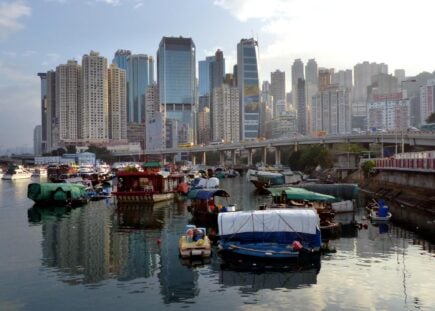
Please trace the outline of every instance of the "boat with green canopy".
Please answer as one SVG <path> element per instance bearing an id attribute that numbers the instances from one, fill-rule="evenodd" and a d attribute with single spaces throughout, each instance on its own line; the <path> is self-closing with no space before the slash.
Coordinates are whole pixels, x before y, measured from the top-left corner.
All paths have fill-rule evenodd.
<path id="1" fill-rule="evenodd" d="M 62 206 L 67 205 L 78 206 L 87 203 L 89 200 L 85 190 L 85 186 L 80 184 L 62 183 L 32 183 L 28 185 L 27 197 L 35 202 L 38 206 Z"/>

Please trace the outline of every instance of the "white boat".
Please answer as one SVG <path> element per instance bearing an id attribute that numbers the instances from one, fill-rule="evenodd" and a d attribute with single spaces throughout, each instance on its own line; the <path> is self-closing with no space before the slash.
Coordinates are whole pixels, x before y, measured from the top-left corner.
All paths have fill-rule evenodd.
<path id="1" fill-rule="evenodd" d="M 2 176 L 2 180 L 7 180 L 26 179 L 30 179 L 32 175 L 31 171 L 28 170 L 21 165 L 16 166 L 16 165 L 9 167 L 5 174 Z"/>
<path id="2" fill-rule="evenodd" d="M 372 210 L 369 215 L 370 219 L 374 222 L 387 222 L 391 219 L 392 215 L 391 212 L 388 211 L 386 215 L 384 216 L 379 215 L 379 212 Z"/>

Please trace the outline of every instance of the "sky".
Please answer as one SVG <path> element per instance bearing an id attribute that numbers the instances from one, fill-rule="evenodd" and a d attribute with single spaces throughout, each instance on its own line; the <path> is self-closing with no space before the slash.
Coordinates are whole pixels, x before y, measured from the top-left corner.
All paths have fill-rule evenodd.
<path id="1" fill-rule="evenodd" d="M 432 32 L 435 1 L 431 0 L 368 0 L 360 1 L 338 0 L 125 0 L 0 0 L 0 151 L 8 148 L 22 146 L 33 147 L 33 128 L 41 122 L 40 107 L 40 80 L 36 73 L 50 70 L 70 59 L 76 59 L 80 64 L 82 56 L 92 50 L 97 51 L 111 62 L 116 49 L 127 49 L 135 53 L 149 54 L 155 57 L 159 42 L 163 36 L 178 36 L 191 37 L 195 43 L 197 61 L 214 54 L 217 48 L 223 50 L 228 70 L 236 63 L 236 47 L 241 38 L 255 37 L 259 43 L 259 71 L 261 80 L 270 80 L 270 72 L 279 69 L 286 72 L 286 80 L 289 87 L 291 65 L 296 58 L 301 58 L 305 64 L 309 58 L 315 58 L 319 67 L 333 68 L 337 70 L 350 69 L 356 64 L 364 61 L 386 63 L 391 74 L 396 69 L 405 69 L 407 77 L 426 71 L 431 72 L 435 70 L 435 45 Z"/>

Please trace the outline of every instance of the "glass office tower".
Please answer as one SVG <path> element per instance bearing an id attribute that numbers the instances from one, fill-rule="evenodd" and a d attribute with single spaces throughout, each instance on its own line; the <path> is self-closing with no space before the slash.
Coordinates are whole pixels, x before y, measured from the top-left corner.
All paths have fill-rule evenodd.
<path id="1" fill-rule="evenodd" d="M 259 85 L 257 59 L 257 51 L 258 43 L 252 38 L 250 39 L 242 39 L 237 46 L 237 81 L 239 89 L 240 99 L 240 136 L 241 140 L 248 139 L 254 139 L 258 137 L 259 133 L 260 105 Z"/>
<path id="2" fill-rule="evenodd" d="M 192 38 L 174 37 L 163 37 L 160 43 L 157 53 L 157 80 L 159 87 L 159 96 L 166 120 L 170 119 L 177 120 L 182 130 L 178 131 L 178 139 L 172 139 L 167 137 L 167 139 L 180 143 L 193 142 L 195 125 L 193 114 L 196 98 L 196 89 L 195 85 L 196 79 L 195 46 Z"/>

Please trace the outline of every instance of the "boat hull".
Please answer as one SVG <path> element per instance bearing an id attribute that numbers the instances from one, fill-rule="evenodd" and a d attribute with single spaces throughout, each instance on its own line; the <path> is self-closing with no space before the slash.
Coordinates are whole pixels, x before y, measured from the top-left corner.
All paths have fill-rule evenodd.
<path id="1" fill-rule="evenodd" d="M 169 193 L 155 194 L 148 192 L 112 192 L 112 196 L 116 199 L 116 202 L 121 204 L 138 203 L 143 203 L 147 204 L 151 203 L 167 201 L 175 199 L 175 193 Z"/>
<path id="2" fill-rule="evenodd" d="M 11 180 L 26 179 L 30 179 L 31 177 L 31 173 L 26 173 L 24 174 L 5 174 L 2 176 L 2 180 Z"/>
<path id="3" fill-rule="evenodd" d="M 211 256 L 211 245 L 209 240 L 207 236 L 202 240 L 201 241 L 203 242 L 196 241 L 195 243 L 194 241 L 190 242 L 188 241 L 187 236 L 184 235 L 180 238 L 179 243 L 179 249 L 180 255 L 183 259 L 188 258 L 192 258 L 196 257 L 207 258 Z"/>
<path id="4" fill-rule="evenodd" d="M 388 212 L 387 216 L 380 216 L 375 212 L 377 211 L 372 211 L 370 214 L 370 218 L 372 222 L 389 222 L 392 216 L 391 212 Z"/>
<path id="5" fill-rule="evenodd" d="M 305 249 L 295 250 L 291 249 L 289 244 L 267 243 L 243 243 L 225 242 L 219 244 L 219 254 L 223 260 L 228 261 L 238 260 L 247 261 L 271 263 L 287 263 L 292 264 L 314 260 L 320 257 L 320 250 L 309 250 Z"/>

